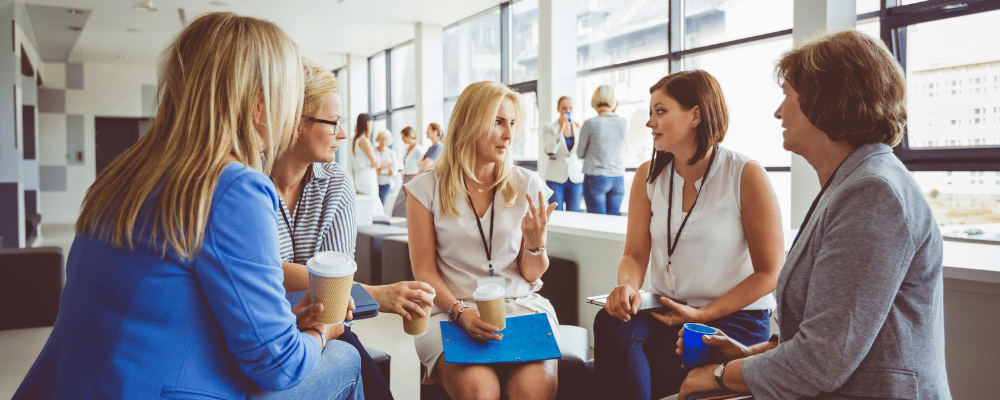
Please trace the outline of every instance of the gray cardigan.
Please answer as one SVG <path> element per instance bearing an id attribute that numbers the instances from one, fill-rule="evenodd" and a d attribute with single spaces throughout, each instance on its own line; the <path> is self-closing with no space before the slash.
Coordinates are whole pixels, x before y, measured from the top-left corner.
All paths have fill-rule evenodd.
<path id="1" fill-rule="evenodd" d="M 790 253 L 777 282 L 777 319 L 783 340 L 775 349 L 747 359 L 743 365 L 743 375 L 756 398 L 779 399 L 817 398 L 832 399 L 859 396 L 874 398 L 951 399 L 945 368 L 942 263 L 942 240 L 938 226 L 916 182 L 886 144 L 871 144 L 860 147 L 843 162 Z"/>

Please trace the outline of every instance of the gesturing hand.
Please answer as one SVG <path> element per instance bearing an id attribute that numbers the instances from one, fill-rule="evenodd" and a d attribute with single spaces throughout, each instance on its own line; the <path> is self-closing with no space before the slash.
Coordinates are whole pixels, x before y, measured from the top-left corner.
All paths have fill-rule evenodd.
<path id="1" fill-rule="evenodd" d="M 526 214 L 522 221 L 521 227 L 526 249 L 535 250 L 545 245 L 547 229 L 547 224 L 551 215 L 557 204 L 552 202 L 543 210 L 541 205 L 545 204 L 543 194 L 540 190 L 538 193 L 538 206 L 536 206 L 529 194 L 525 194 L 528 202 L 528 209 Z"/>

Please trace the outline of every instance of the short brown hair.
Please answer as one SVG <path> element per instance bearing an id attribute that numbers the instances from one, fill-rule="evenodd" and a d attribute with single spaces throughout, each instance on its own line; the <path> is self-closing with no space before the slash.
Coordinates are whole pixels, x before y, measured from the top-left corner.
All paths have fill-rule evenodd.
<path id="1" fill-rule="evenodd" d="M 906 97 L 905 78 L 900 65 L 881 41 L 854 30 L 849 30 L 831 34 L 804 45 L 785 54 L 776 66 L 775 75 L 780 85 L 787 81 L 798 94 L 799 107 L 810 122 L 827 135 L 831 140 L 845 142 L 855 146 L 873 143 L 883 143 L 893 146 L 900 142 L 907 117 L 905 106 Z"/>
<path id="2" fill-rule="evenodd" d="M 437 132 L 441 133 L 442 134 L 444 133 L 440 124 L 433 122 L 429 124 L 429 127 Z"/>
<path id="3" fill-rule="evenodd" d="M 729 122 L 728 111 L 721 87 L 713 76 L 702 70 L 693 70 L 674 73 L 663 78 L 650 88 L 651 94 L 658 90 L 664 90 L 666 94 L 676 101 L 687 111 L 698 105 L 700 111 L 701 121 L 696 129 L 696 150 L 691 159 L 687 160 L 689 166 L 704 158 L 710 148 L 723 140 L 727 131 Z"/>

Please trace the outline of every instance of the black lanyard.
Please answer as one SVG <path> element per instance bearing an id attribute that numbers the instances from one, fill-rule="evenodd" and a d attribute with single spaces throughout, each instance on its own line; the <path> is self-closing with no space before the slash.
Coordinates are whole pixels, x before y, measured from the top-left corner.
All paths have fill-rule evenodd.
<path id="1" fill-rule="evenodd" d="M 693 214 L 694 208 L 707 180 L 712 165 L 718 153 L 718 144 L 713 149 L 713 153 L 710 159 L 703 178 L 691 208 L 687 214 L 683 219 L 676 238 L 672 238 L 671 228 L 672 216 L 672 212 L 674 185 L 675 164 L 677 160 L 676 156 L 671 162 L 670 181 L 669 185 L 668 215 L 667 221 L 668 233 L 668 267 L 671 263 L 670 259 L 677 248 L 683 230 L 689 217 Z"/>
<path id="2" fill-rule="evenodd" d="M 496 187 L 493 188 L 493 196 L 491 200 L 491 220 L 489 244 L 487 244 L 487 240 L 479 217 L 471 198 L 471 194 L 468 189 L 467 183 L 463 180 L 466 190 L 470 206 L 474 214 L 487 258 L 489 266 L 489 276 L 493 278 L 494 274 L 491 255 L 492 249 L 493 226 L 494 228 L 495 205 Z"/>
<path id="3" fill-rule="evenodd" d="M 840 167 L 843 163 L 843 160 L 840 165 L 836 168 L 823 186 L 818 194 L 812 203 L 805 217 L 802 222 L 794 240 L 790 248 L 788 249 L 794 248 L 795 244 L 799 238 L 811 217 L 820 199 L 833 181 L 836 174 Z"/>
<path id="4" fill-rule="evenodd" d="M 290 222 L 285 210 L 286 206 L 282 198 L 282 205 L 280 209 L 290 239 L 292 243 L 293 257 L 294 262 L 294 255 L 296 247 L 294 231 L 294 227 L 297 226 L 297 221 L 299 214 L 299 207 L 303 199 L 305 191 L 305 185 L 303 185 L 302 193 L 300 193 L 300 196 L 296 203 L 294 210 L 292 210 L 292 221 Z M 303 179 L 304 181 L 312 172 L 312 164 L 307 169 Z"/>

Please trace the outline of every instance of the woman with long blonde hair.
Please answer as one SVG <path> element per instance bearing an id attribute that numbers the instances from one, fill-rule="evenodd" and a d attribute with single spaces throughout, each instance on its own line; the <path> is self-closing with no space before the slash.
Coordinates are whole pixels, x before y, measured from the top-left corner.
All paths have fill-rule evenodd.
<path id="1" fill-rule="evenodd" d="M 67 278 L 58 318 L 46 345 L 13 398 L 48 399 L 83 398 L 148 398 L 202 396 L 225 399 L 327 397 L 354 398 L 361 396 L 358 354 L 349 344 L 330 344 L 330 351 L 323 351 L 325 341 L 343 332 L 343 325 L 321 325 L 315 318 L 323 304 L 310 305 L 307 297 L 293 309 L 284 298 L 275 222 L 278 196 L 267 176 L 275 155 L 285 150 L 302 106 L 302 68 L 295 44 L 273 23 L 227 13 L 211 13 L 192 21 L 163 53 L 157 115 L 148 133 L 118 158 L 97 179 L 87 193 L 67 263 Z"/>
<path id="2" fill-rule="evenodd" d="M 546 226 L 555 204 L 544 205 L 551 191 L 537 174 L 513 165 L 510 149 L 522 127 L 524 114 L 520 97 L 506 86 L 495 82 L 478 82 L 467 87 L 457 100 L 442 155 L 432 171 L 418 175 L 404 186 L 407 196 L 417 201 L 407 201 L 410 258 L 415 278 L 431 285 L 436 292 L 430 326 L 426 333 L 415 338 L 416 349 L 425 371 L 424 382 L 440 382 L 452 398 L 499 398 L 502 386 L 510 398 L 554 398 L 557 384 L 556 360 L 508 364 L 461 365 L 444 363 L 440 322 L 449 319 L 464 329 L 470 337 L 480 341 L 503 340 L 498 328 L 482 320 L 471 298 L 482 278 L 499 277 L 505 290 L 505 312 L 508 317 L 537 313 L 546 313 L 554 335 L 558 336 L 558 322 L 550 302 L 536 293 L 541 286 L 541 278 L 549 265 L 545 252 Z"/>

